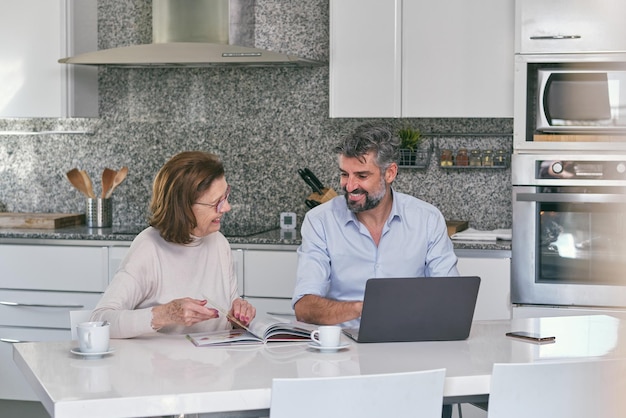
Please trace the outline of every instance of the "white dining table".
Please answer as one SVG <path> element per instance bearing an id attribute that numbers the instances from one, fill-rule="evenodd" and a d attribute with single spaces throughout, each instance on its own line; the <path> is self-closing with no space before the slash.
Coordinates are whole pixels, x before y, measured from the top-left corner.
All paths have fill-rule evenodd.
<path id="1" fill-rule="evenodd" d="M 494 363 L 522 363 L 582 359 L 626 358 L 626 323 L 614 317 L 603 315 L 518 319 L 507 321 L 474 321 L 469 339 L 461 341 L 359 344 L 351 341 L 345 349 L 325 354 L 310 347 L 307 342 L 272 343 L 244 346 L 216 347 L 196 347 L 183 336 L 153 335 L 129 339 L 111 339 L 112 353 L 101 358 L 89 359 L 70 352 L 77 347 L 76 341 L 14 343 L 14 360 L 51 416 L 57 418 L 138 417 L 234 411 L 246 412 L 266 410 L 270 407 L 272 378 L 303 378 L 374 374 L 446 368 L 446 376 L 444 392 L 445 402 L 484 401 L 490 390 L 490 378 Z M 557 337 L 555 343 L 539 345 L 505 337 L 507 331 L 529 331 Z"/>

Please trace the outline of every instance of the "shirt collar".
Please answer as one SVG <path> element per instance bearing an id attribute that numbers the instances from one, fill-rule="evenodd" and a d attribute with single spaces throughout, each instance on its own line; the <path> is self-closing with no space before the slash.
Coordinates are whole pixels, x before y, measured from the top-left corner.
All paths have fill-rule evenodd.
<path id="1" fill-rule="evenodd" d="M 360 224 L 355 214 L 347 208 L 347 204 L 344 196 L 342 196 L 341 203 L 341 207 L 343 210 L 336 211 L 336 215 L 343 225 L 345 226 L 352 222 L 356 225 Z M 386 222 L 389 226 L 394 219 L 403 220 L 399 209 L 398 198 L 398 193 L 394 192 L 393 187 L 389 189 L 394 197 L 392 201 L 392 208 L 389 216 Z"/>

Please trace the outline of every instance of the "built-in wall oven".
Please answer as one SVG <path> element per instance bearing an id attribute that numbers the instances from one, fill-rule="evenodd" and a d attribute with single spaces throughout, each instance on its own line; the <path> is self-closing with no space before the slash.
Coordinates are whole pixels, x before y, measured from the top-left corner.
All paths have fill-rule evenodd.
<path id="1" fill-rule="evenodd" d="M 512 280 L 511 299 L 514 304 L 545 306 L 574 306 L 581 307 L 626 308 L 626 155 L 596 154 L 513 154 L 513 237 Z"/>

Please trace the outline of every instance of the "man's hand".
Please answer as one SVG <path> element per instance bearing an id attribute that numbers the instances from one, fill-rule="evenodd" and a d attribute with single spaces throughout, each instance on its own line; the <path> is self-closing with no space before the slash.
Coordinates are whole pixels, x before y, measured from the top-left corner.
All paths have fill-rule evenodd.
<path id="1" fill-rule="evenodd" d="M 334 325 L 359 318 L 361 315 L 363 305 L 363 301 L 339 301 L 308 294 L 302 297 L 295 305 L 295 311 L 297 320 L 309 323 L 323 325 Z"/>

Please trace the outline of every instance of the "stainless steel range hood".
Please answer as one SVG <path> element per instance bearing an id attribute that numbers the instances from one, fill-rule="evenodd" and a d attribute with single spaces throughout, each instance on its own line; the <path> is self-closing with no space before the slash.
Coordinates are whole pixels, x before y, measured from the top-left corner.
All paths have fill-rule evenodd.
<path id="1" fill-rule="evenodd" d="M 202 67 L 225 66 L 321 66 L 325 63 L 292 55 L 283 54 L 253 47 L 255 34 L 255 0 L 153 0 L 153 43 L 101 50 L 61 59 L 58 63 L 88 65 L 103 65 L 127 67 Z"/>

